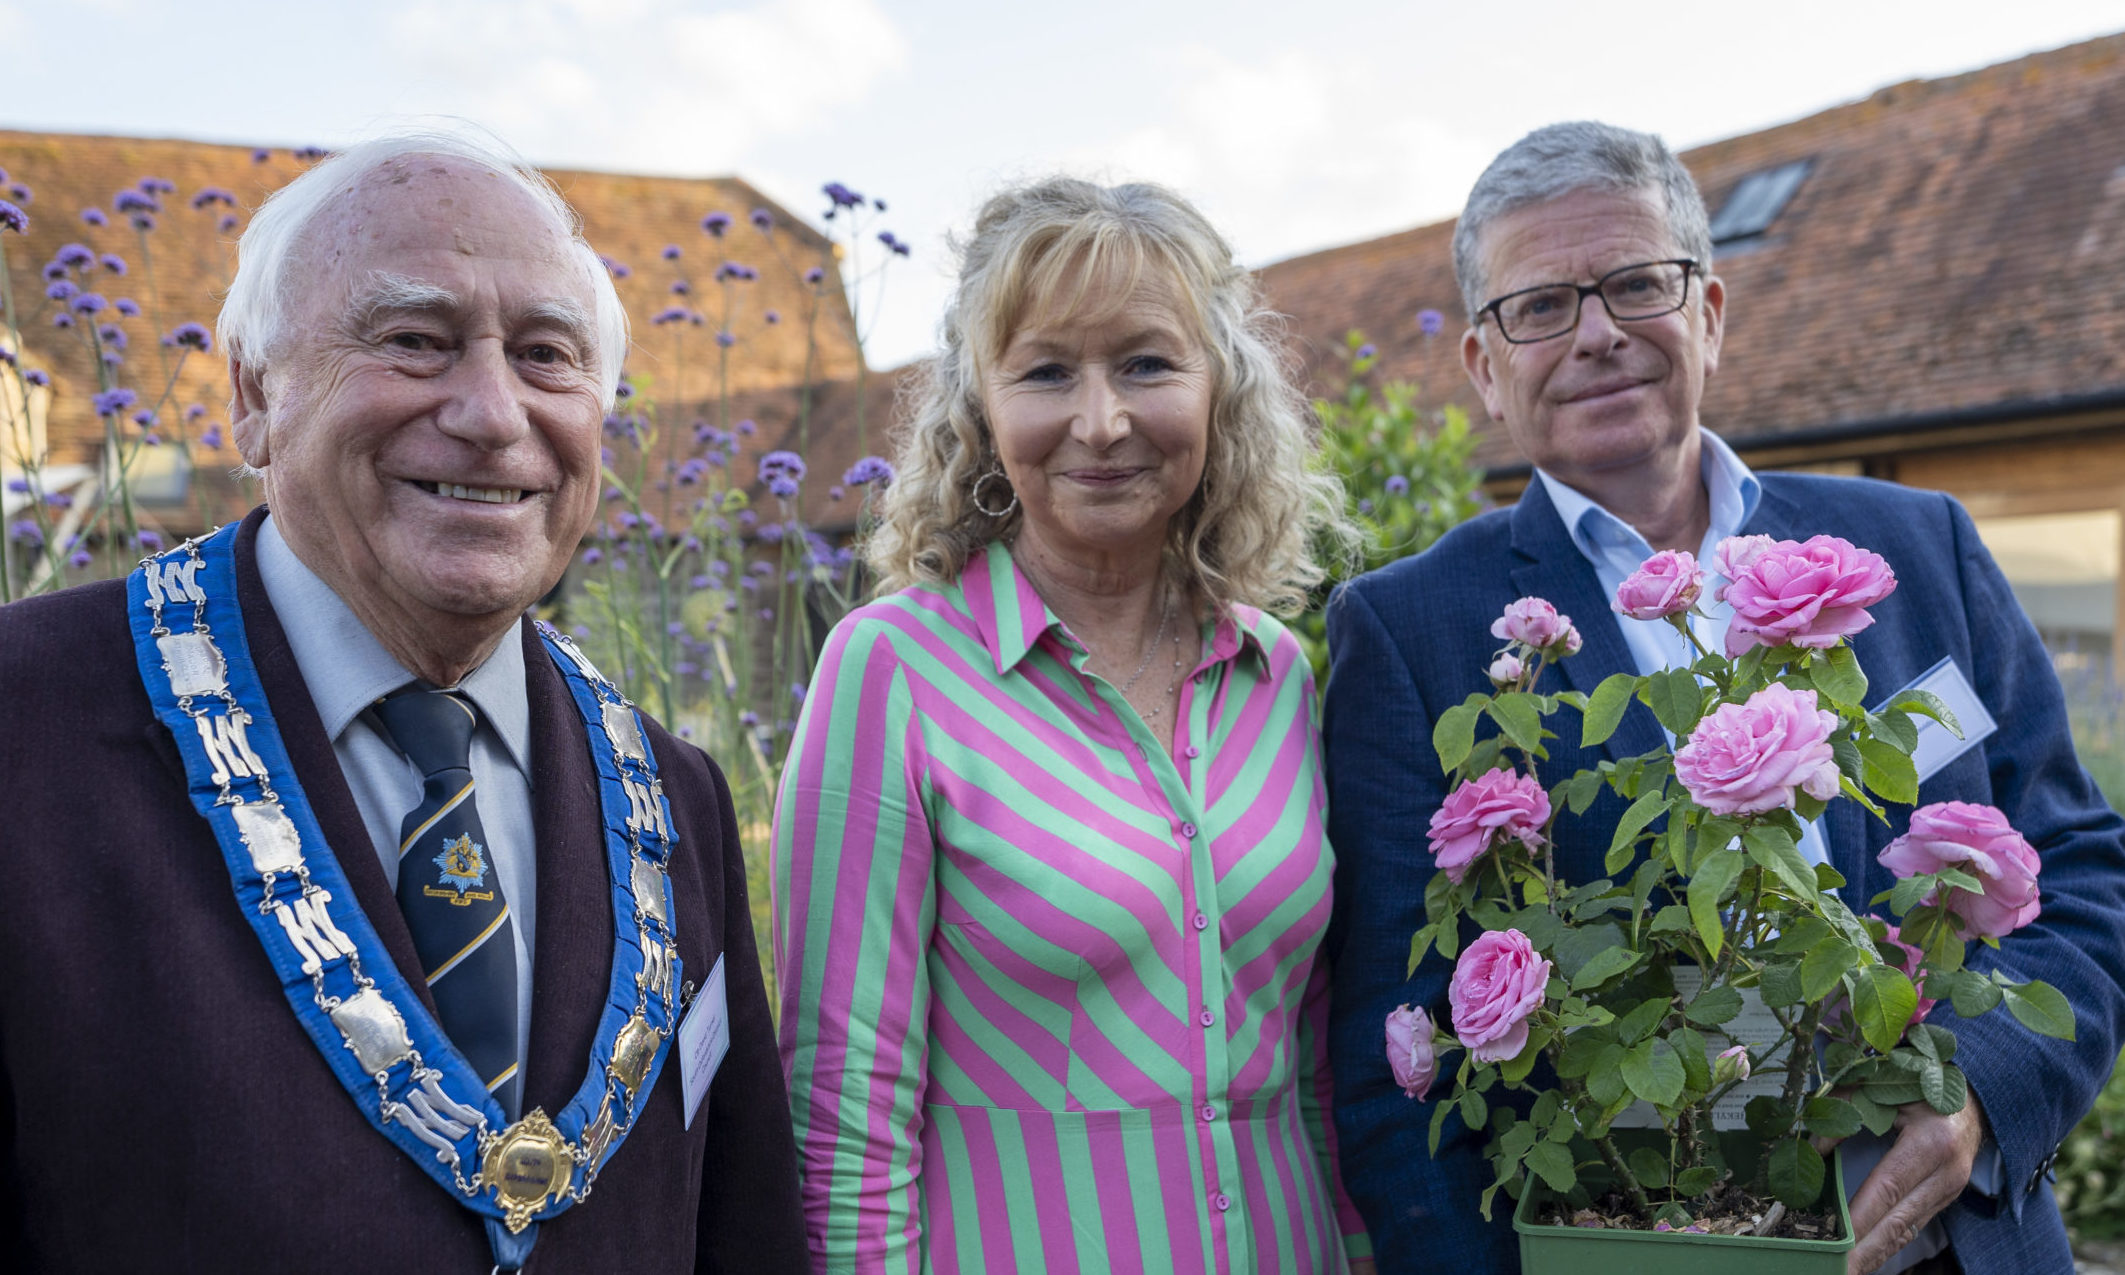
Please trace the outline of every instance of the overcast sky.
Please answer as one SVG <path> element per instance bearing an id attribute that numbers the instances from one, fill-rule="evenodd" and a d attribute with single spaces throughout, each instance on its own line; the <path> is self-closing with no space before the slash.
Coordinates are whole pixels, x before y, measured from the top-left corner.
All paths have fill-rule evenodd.
<path id="1" fill-rule="evenodd" d="M 0 126 L 280 145 L 336 145 L 410 115 L 453 114 L 482 122 L 542 165 L 697 176 L 737 174 L 809 218 L 821 211 L 820 184 L 836 180 L 890 202 L 879 224 L 913 244 L 914 257 L 895 263 L 869 346 L 873 366 L 891 366 L 928 349 L 952 268 L 945 238 L 997 184 L 1062 168 L 1092 177 L 1162 180 L 1196 200 L 1254 265 L 1451 216 L 1488 157 L 1533 126 L 1587 116 L 1659 132 L 1679 148 L 1791 120 L 1907 79 L 1946 75 L 2125 28 L 2118 0 L 1783 0 L 1743 4 L 1650 0 L 1603 6 L 1547 0 L 1353 5 L 1343 9 L 1278 0 L 1091 0 L 978 4 L 944 0 L 372 0 L 359 4 L 250 0 L 182 5 L 163 0 L 0 0 Z"/>

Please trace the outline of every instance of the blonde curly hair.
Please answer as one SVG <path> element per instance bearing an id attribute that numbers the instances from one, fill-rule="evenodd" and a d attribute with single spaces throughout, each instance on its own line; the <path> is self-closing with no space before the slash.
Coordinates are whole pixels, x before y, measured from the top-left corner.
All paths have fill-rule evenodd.
<path id="1" fill-rule="evenodd" d="M 970 239 L 957 246 L 961 262 L 958 286 L 942 323 L 944 345 L 904 391 L 894 463 L 897 475 L 884 494 L 863 552 L 884 593 L 922 582 L 949 584 L 988 542 L 1015 537 L 1022 517 L 1015 505 L 1001 518 L 985 514 L 972 499 L 977 480 L 1001 467 L 982 400 L 981 368 L 995 360 L 1032 315 L 1055 320 L 1122 307 L 1147 277 L 1171 284 L 1209 357 L 1214 384 L 1204 475 L 1192 499 L 1170 522 L 1165 560 L 1174 580 L 1219 613 L 1239 602 L 1286 617 L 1301 610 L 1329 573 L 1323 555 L 1348 559 L 1359 538 L 1346 513 L 1342 481 L 1317 461 L 1312 414 L 1285 371 L 1279 319 L 1261 306 L 1253 277 L 1239 266 L 1224 238 L 1185 200 L 1156 184 L 1106 185 L 1058 176 L 1006 190 L 984 204 Z"/>

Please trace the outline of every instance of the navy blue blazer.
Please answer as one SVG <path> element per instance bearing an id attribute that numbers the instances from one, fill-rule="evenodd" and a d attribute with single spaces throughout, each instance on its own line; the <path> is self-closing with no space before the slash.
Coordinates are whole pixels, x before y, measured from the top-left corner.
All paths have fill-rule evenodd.
<path id="1" fill-rule="evenodd" d="M 1432 1107 L 1397 1089 L 1383 1052 L 1383 1020 L 1401 1002 L 1427 1007 L 1443 1028 L 1451 966 L 1434 953 L 1405 981 L 1410 935 L 1424 923 L 1423 891 L 1434 870 L 1425 833 L 1446 786 L 1430 742 L 1435 712 L 1489 687 L 1490 623 L 1518 596 L 1542 595 L 1571 617 L 1585 640 L 1581 653 L 1546 671 L 1540 689 L 1592 691 L 1604 676 L 1635 668 L 1612 607 L 1540 482 L 1518 504 L 1463 524 L 1425 553 L 1363 576 L 1336 592 L 1327 612 L 1332 664 L 1325 700 L 1325 749 L 1336 872 L 1335 915 L 1326 944 L 1336 971 L 1329 1037 L 1344 1183 L 1369 1224 L 1383 1273 L 1434 1269 L 1516 1272 L 1517 1248 L 1502 1195 L 1489 1224 L 1477 1214 L 1477 1196 L 1492 1178 L 1481 1138 L 1449 1116 L 1436 1160 L 1425 1149 Z M 1996 952 L 1977 946 L 1971 964 L 2054 983 L 2076 1007 L 2078 1043 L 2039 1038 L 2001 1010 L 1965 1023 L 1944 1004 L 1934 1017 L 1959 1035 L 1959 1055 L 2004 1157 L 1999 1199 L 1968 1192 L 1944 1216 L 1957 1256 L 1970 1275 L 2072 1270 L 2067 1238 L 2045 1177 L 2058 1143 L 2086 1112 L 2117 1059 L 2125 1023 L 2125 827 L 2075 759 L 2060 685 L 2044 650 L 1962 508 L 1947 495 L 1859 479 L 1766 473 L 1760 505 L 1745 531 L 1793 539 L 1833 533 L 1885 556 L 1900 582 L 1852 644 L 1871 680 L 1870 702 L 1952 656 L 2000 724 L 1996 733 L 1923 784 L 1920 804 L 1956 799 L 1998 805 L 2041 853 L 2042 915 Z M 1894 880 L 1875 856 L 1906 825 L 1909 807 L 1891 807 L 1888 827 L 1845 800 L 1830 808 L 1825 829 L 1845 901 L 1858 912 Z M 1661 744 L 1658 722 L 1636 703 L 1605 747 L 1583 750 L 1569 721 L 1551 744 L 1544 782 Z M 1611 793 L 1555 828 L 1559 871 L 1574 880 L 1594 880 L 1623 803 Z"/>

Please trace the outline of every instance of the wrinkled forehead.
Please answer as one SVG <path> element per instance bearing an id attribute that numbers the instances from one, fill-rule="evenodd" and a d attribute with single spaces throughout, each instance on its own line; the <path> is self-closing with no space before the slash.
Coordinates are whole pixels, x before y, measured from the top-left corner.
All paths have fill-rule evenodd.
<path id="1" fill-rule="evenodd" d="M 1618 267 L 1680 256 L 1681 249 L 1668 222 L 1663 196 L 1657 189 L 1589 186 L 1518 206 L 1496 216 L 1483 230 L 1479 245 L 1486 291 L 1493 296 L 1525 287 L 1560 282 L 1589 282 Z"/>
<path id="2" fill-rule="evenodd" d="M 366 273 L 377 270 L 404 272 L 423 258 L 438 263 L 498 261 L 562 264 L 571 258 L 572 235 L 553 213 L 512 179 L 489 168 L 450 156 L 414 154 L 392 157 L 357 175 L 308 223 L 294 247 L 293 259 L 314 271 Z"/>

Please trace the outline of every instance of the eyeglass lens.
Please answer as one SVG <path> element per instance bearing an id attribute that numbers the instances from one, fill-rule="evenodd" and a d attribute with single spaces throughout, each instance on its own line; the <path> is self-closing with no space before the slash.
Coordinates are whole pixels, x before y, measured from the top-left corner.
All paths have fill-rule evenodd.
<path id="1" fill-rule="evenodd" d="M 1678 263 L 1651 263 L 1623 268 L 1603 277 L 1595 286 L 1612 316 L 1619 320 L 1652 318 L 1674 311 L 1682 306 L 1686 293 L 1687 267 Z M 1558 335 L 1576 326 L 1583 292 L 1575 285 L 1561 284 L 1527 290 L 1504 299 L 1496 312 L 1505 335 L 1515 340 L 1533 340 Z"/>

